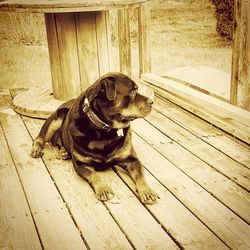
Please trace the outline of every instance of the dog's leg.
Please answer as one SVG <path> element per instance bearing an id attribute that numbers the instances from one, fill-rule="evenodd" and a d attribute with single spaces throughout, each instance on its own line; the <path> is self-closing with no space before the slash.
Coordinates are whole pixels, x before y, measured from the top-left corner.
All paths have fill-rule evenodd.
<path id="1" fill-rule="evenodd" d="M 46 120 L 41 129 L 38 136 L 36 138 L 33 143 L 31 152 L 31 156 L 35 158 L 42 157 L 43 155 L 43 151 L 45 143 L 51 141 L 52 138 L 56 131 L 61 128 L 63 122 L 63 118 L 62 117 L 58 117 L 56 112 L 55 112 Z"/>
<path id="2" fill-rule="evenodd" d="M 134 181 L 141 201 L 146 204 L 153 204 L 157 202 L 159 197 L 158 196 L 148 185 L 145 179 L 144 172 L 144 168 L 140 161 L 135 157 L 130 157 L 127 161 L 123 162 L 119 165 L 127 171 L 130 176 Z"/>
<path id="3" fill-rule="evenodd" d="M 72 158 L 74 168 L 75 170 L 78 174 L 79 175 L 87 180 L 93 188 L 96 194 L 97 199 L 101 201 L 105 201 L 110 199 L 113 197 L 114 193 L 105 180 L 103 176 L 103 173 L 95 171 L 94 168 L 76 159 L 73 153 L 73 160 Z"/>

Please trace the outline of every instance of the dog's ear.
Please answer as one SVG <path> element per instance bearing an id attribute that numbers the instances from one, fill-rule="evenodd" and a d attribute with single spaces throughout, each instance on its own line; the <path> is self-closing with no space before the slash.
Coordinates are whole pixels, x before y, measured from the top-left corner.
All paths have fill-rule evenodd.
<path id="1" fill-rule="evenodd" d="M 111 101 L 115 100 L 116 96 L 116 84 L 115 84 L 117 79 L 116 78 L 115 76 L 108 76 L 110 77 L 105 77 L 105 78 L 101 80 L 101 90 L 105 92 L 107 99 Z"/>

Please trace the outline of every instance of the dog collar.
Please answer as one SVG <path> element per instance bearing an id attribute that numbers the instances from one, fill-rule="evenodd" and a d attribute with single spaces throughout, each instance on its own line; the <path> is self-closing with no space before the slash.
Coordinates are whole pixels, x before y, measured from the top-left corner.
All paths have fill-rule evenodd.
<path id="1" fill-rule="evenodd" d="M 84 112 L 88 117 L 93 124 L 102 129 L 106 129 L 104 130 L 109 131 L 113 128 L 112 127 L 104 122 L 90 109 L 89 101 L 86 97 L 83 104 L 83 110 Z M 124 132 L 123 129 L 118 129 L 116 132 L 119 137 L 124 136 Z"/>
<path id="2" fill-rule="evenodd" d="M 91 122 L 99 128 L 104 129 L 108 131 L 109 131 L 113 128 L 111 126 L 107 124 L 103 121 L 90 109 L 89 101 L 86 97 L 83 104 L 83 110 L 86 115 L 87 115 Z"/>

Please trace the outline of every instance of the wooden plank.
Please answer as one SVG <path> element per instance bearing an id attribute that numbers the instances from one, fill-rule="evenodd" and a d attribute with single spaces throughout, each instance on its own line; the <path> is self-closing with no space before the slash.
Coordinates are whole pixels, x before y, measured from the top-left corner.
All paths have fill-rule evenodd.
<path id="1" fill-rule="evenodd" d="M 112 34 L 107 34 L 107 29 L 106 22 L 107 24 L 106 16 L 106 12 L 102 11 L 103 12 L 96 12 L 95 14 L 96 32 L 96 36 L 98 52 L 99 72 L 100 76 L 104 75 L 110 71 L 110 62 L 111 58 L 110 57 L 108 37 Z"/>
<path id="2" fill-rule="evenodd" d="M 242 95 L 242 102 L 240 102 L 240 106 L 245 109 L 250 111 L 250 14 L 249 12 L 250 8 L 250 4 L 249 0 L 242 0 L 241 3 L 241 37 L 242 39 L 240 51 L 241 51 L 240 63 L 240 73 L 239 71 L 241 81 L 239 85 L 241 89 Z"/>
<path id="3" fill-rule="evenodd" d="M 240 1 L 239 0 L 235 0 L 234 3 L 234 26 L 233 24 L 234 30 L 233 38 L 232 55 L 232 68 L 231 77 L 230 96 L 230 102 L 235 105 L 237 104 L 238 94 L 238 70 L 239 58 L 240 50 L 239 52 L 240 32 L 239 28 L 240 20 L 239 3 Z"/>
<path id="4" fill-rule="evenodd" d="M 161 113 L 193 134 L 225 154 L 246 167 L 250 168 L 250 148 L 247 144 L 239 143 L 239 141 L 225 133 L 221 130 L 215 127 L 194 115 L 166 100 L 167 99 L 156 98 L 155 96 L 154 103 L 154 108 Z"/>
<path id="5" fill-rule="evenodd" d="M 228 157 L 214 148 L 210 146 L 199 138 L 193 135 L 170 120 L 157 111 L 152 110 L 151 114 L 145 119 L 148 121 L 163 133 L 170 138 L 186 149 L 191 152 L 200 159 L 208 164 L 221 173 L 226 176 L 231 180 L 235 182 L 242 187 L 250 191 L 250 181 L 249 183 L 250 174 L 249 169 L 243 166 L 237 162 Z"/>
<path id="6" fill-rule="evenodd" d="M 99 77 L 99 70 L 97 46 L 96 36 L 95 17 L 94 12 L 81 13 L 75 13 L 76 21 L 77 38 L 78 50 L 79 62 L 81 82 L 81 87 L 84 91 L 88 86 L 96 81 Z"/>
<path id="7" fill-rule="evenodd" d="M 62 80 L 61 87 L 63 91 L 60 95 L 62 100 L 67 100 L 76 97 L 80 94 L 81 90 L 80 83 L 80 78 L 77 46 L 75 25 L 75 20 L 74 13 L 62 13 L 58 14 L 55 14 L 57 35 L 59 52 L 61 71 Z M 55 94 L 61 89 L 54 89 Z"/>
<path id="8" fill-rule="evenodd" d="M 58 40 L 56 26 L 55 14 L 44 14 L 46 27 L 47 41 L 49 53 L 50 64 L 51 76 L 52 80 L 53 92 L 54 97 L 58 99 L 62 99 L 63 98 L 62 79 L 61 66 L 59 50 L 58 44 Z"/>
<path id="9" fill-rule="evenodd" d="M 103 203 L 97 201 L 96 197 L 89 184 L 76 174 L 73 168 L 71 161 L 62 161 L 57 150 L 49 145 L 45 149 L 45 153 L 43 159 L 52 177 L 56 183 L 60 192 L 68 206 L 75 221 L 90 248 L 97 249 L 104 249 L 108 248 L 117 249 L 132 249 L 131 245 L 110 214 Z M 33 139 L 37 136 L 44 121 L 40 120 L 32 120 L 34 119 L 24 117 L 23 119 L 26 126 Z"/>
<path id="10" fill-rule="evenodd" d="M 193 154 L 183 148 L 174 141 L 168 138 L 158 130 L 144 120 L 138 120 L 133 123 L 133 130 L 166 158 L 180 169 L 186 174 L 193 180 L 200 185 L 211 194 L 242 218 L 249 223 L 250 221 L 250 215 L 249 211 L 250 203 L 250 195 L 247 191 L 240 187 L 235 183 L 231 181 L 207 164 L 193 155 Z"/>
<path id="11" fill-rule="evenodd" d="M 62 0 L 54 0 L 52 3 L 51 0 L 40 1 L 26 0 L 7 0 L 0 3 L 0 11 L 25 12 L 40 12 L 44 13 L 69 12 L 92 11 L 108 10 L 109 9 L 119 8 L 138 7 L 140 4 L 150 0 L 115 0 L 117 1 L 109 0 L 100 1 L 98 0 L 90 1 L 70 0 L 72 1 Z"/>
<path id="12" fill-rule="evenodd" d="M 231 103 L 236 104 L 244 109 L 249 110 L 250 100 L 250 44 L 250 13 L 249 15 L 250 4 L 248 0 L 237 1 L 238 0 L 234 2 L 234 38 L 233 47 L 232 66 L 231 89 Z"/>
<path id="13" fill-rule="evenodd" d="M 150 22 L 150 6 L 147 4 L 141 5 L 138 9 L 138 25 L 139 45 L 139 74 L 141 77 L 141 74 L 151 72 L 151 61 L 150 40 L 150 28 L 149 30 Z"/>
<path id="14" fill-rule="evenodd" d="M 120 66 L 120 70 L 121 72 L 130 76 L 131 74 L 131 54 L 130 35 L 129 15 L 129 13 L 128 9 L 122 9 L 117 11 L 118 17 L 118 38 L 119 54 Z"/>
<path id="15" fill-rule="evenodd" d="M 40 159 L 35 159 L 30 156 L 30 151 L 32 142 L 28 133 L 21 120 L 19 115 L 15 114 L 5 116 L 1 116 L 0 119 L 9 147 L 11 153 L 21 182 L 31 209 L 42 244 L 44 248 L 51 249 L 59 248 L 63 249 L 67 248 L 86 249 L 78 230 L 75 226 L 69 213 L 62 199 L 44 165 Z M 3 103 L 1 103 L 0 110 L 2 107 Z"/>
<path id="16" fill-rule="evenodd" d="M 153 206 L 147 205 L 147 208 L 156 219 L 160 222 L 162 226 L 178 243 L 181 248 L 188 249 L 227 249 L 226 245 L 218 238 L 204 225 L 174 196 L 166 189 L 147 171 L 145 171 L 146 178 L 149 184 L 153 189 L 153 190 L 159 194 L 160 200 L 158 204 Z M 119 175 L 135 194 L 137 194 L 134 183 L 125 172 L 116 165 L 116 170 Z M 145 153 L 138 144 L 136 151 L 143 155 Z M 149 170 L 151 168 L 149 164 L 148 166 Z"/>
<path id="17" fill-rule="evenodd" d="M 112 170 L 103 173 L 116 195 L 113 199 L 104 203 L 110 213 L 131 243 L 134 248 L 139 249 L 147 249 L 152 248 L 159 249 L 163 246 L 167 249 L 177 249 L 177 247 L 165 231 L 161 228 L 160 224 L 153 219 L 151 215 L 127 187 Z M 88 184 L 75 174 L 71 162 L 69 162 L 65 170 L 64 168 L 58 173 L 59 168 L 65 167 L 65 163 L 56 164 L 50 167 L 50 172 L 58 185 L 63 196 L 65 196 L 70 207 L 72 213 L 84 236 L 86 233 L 86 241 L 91 241 L 95 246 L 109 243 L 115 246 L 120 246 L 122 243 L 121 238 L 119 241 L 119 231 L 115 233 L 112 229 L 111 221 L 106 221 L 102 217 L 104 212 L 100 202 L 96 200 L 93 193 L 90 192 Z M 66 175 L 60 172 L 69 172 L 68 176 L 72 175 L 70 181 L 72 187 L 68 187 L 68 182 L 62 180 L 61 174 Z M 116 240 L 112 243 L 106 237 L 110 234 Z M 86 213 L 86 220 L 82 218 L 82 213 Z M 101 221 L 93 221 L 96 215 Z M 49 155 L 47 161 L 51 161 L 51 157 Z M 62 185 L 67 186 L 66 190 Z M 96 239 L 98 235 L 101 239 Z M 88 209 L 94 210 L 89 212 Z M 84 211 L 78 210 L 82 208 Z M 97 234 L 92 233 L 96 231 Z M 103 242 L 104 239 L 108 240 Z"/>
<path id="18" fill-rule="evenodd" d="M 179 200 L 198 218 L 228 246 L 233 249 L 248 249 L 250 245 L 249 232 L 250 234 L 250 226 L 233 213 L 231 210 L 226 207 L 201 187 L 188 177 L 180 170 L 166 159 L 166 158 L 155 150 L 143 140 L 138 137 L 134 136 L 134 145 L 138 150 L 139 148 L 138 155 L 147 170 L 151 173 Z M 180 159 L 183 156 L 179 155 Z"/>
<path id="19" fill-rule="evenodd" d="M 239 108 L 217 99 L 211 96 L 206 95 L 172 80 L 165 79 L 156 75 L 152 74 L 143 74 L 141 78 L 149 84 L 149 85 L 154 87 L 155 91 L 160 95 L 164 97 L 201 117 L 202 118 L 214 124 L 224 130 L 232 134 L 250 144 L 250 126 L 249 128 L 250 120 L 250 112 Z"/>
<path id="20" fill-rule="evenodd" d="M 33 117 L 40 118 L 46 118 L 56 110 L 56 109 L 64 102 L 54 98 L 53 93 L 50 87 L 44 86 L 40 87 L 36 87 L 20 93 L 13 99 L 13 106 L 15 111 L 20 114 Z"/>
<path id="21" fill-rule="evenodd" d="M 23 191 L 22 187 L 15 169 L 15 166 L 13 162 L 4 137 L 3 131 L 0 124 L 0 193 L 1 198 L 0 207 L 0 248 L 3 249 L 42 249 L 33 219 Z M 0 116 L 8 115 L 7 114 L 0 112 Z"/>

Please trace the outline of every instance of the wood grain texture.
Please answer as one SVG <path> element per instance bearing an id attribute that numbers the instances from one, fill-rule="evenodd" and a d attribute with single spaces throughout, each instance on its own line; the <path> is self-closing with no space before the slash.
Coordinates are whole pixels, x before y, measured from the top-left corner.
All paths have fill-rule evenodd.
<path id="1" fill-rule="evenodd" d="M 62 77 L 61 66 L 59 49 L 58 45 L 58 41 L 56 24 L 55 15 L 53 14 L 44 14 L 45 20 L 47 37 L 47 41 L 49 53 L 50 65 L 53 93 L 54 97 L 58 99 L 63 99 L 63 92 Z"/>
<path id="2" fill-rule="evenodd" d="M 239 106 L 247 110 L 250 110 L 250 48 L 250 16 L 249 12 L 250 8 L 250 3 L 248 0 L 244 0 L 240 1 L 234 1 L 234 38 L 233 43 L 232 66 L 231 89 L 231 94 L 230 99 L 231 103 Z"/>
<path id="3" fill-rule="evenodd" d="M 158 112 L 153 109 L 151 113 L 146 119 L 153 124 L 167 136 L 172 139 L 176 142 L 184 147 L 218 171 L 222 173 L 230 179 L 235 182 L 242 187 L 250 191 L 250 184 L 249 180 L 250 176 L 250 172 L 249 169 L 234 161 L 212 147 L 210 147 L 204 142 L 198 138 L 169 120 L 167 117 L 165 117 Z M 168 132 L 171 130 L 171 133 Z"/>
<path id="4" fill-rule="evenodd" d="M 232 68 L 231 77 L 230 96 L 230 102 L 235 105 L 237 105 L 238 93 L 238 72 L 239 56 L 240 52 L 239 48 L 240 38 L 240 32 L 239 28 L 240 22 L 239 0 L 235 0 L 234 3 L 234 24 L 233 26 L 234 28 L 232 52 Z"/>
<path id="5" fill-rule="evenodd" d="M 180 126 L 183 127 L 191 133 L 198 137 L 202 140 L 206 142 L 211 146 L 217 149 L 222 152 L 229 157 L 240 163 L 250 169 L 250 146 L 240 141 L 226 133 L 214 126 L 208 123 L 201 119 L 196 119 L 198 117 L 185 110 L 164 99 L 158 98 L 154 98 L 154 108 Z"/>
<path id="6" fill-rule="evenodd" d="M 61 96 L 62 94 L 62 100 L 68 100 L 72 98 L 76 97 L 80 94 L 81 90 L 80 83 L 80 76 L 78 58 L 78 54 L 76 34 L 75 23 L 75 18 L 74 13 L 58 13 L 60 14 L 55 14 L 57 35 L 58 39 L 58 44 L 60 61 L 62 78 L 62 91 Z"/>
<path id="7" fill-rule="evenodd" d="M 137 137 L 134 141 L 134 146 L 141 149 L 138 152 L 138 156 L 141 160 L 147 170 L 155 176 L 177 199 L 181 200 L 184 205 L 201 221 L 227 245 L 234 249 L 247 249 L 250 245 L 249 233 L 250 229 L 249 225 L 242 220 L 229 209 L 225 207 L 222 203 L 213 197 L 200 186 L 187 176 L 179 169 L 171 163 L 161 154 L 155 150 L 145 141 Z M 180 159 L 183 156 L 179 155 Z M 145 152 L 142 154 L 139 152 Z"/>
<path id="8" fill-rule="evenodd" d="M 75 13 L 76 21 L 77 40 L 78 50 L 78 54 L 80 71 L 81 85 L 81 89 L 84 90 L 98 79 L 100 75 L 99 72 L 98 55 L 98 51 L 96 38 L 97 34 L 96 33 L 95 16 L 95 12 L 87 12 L 83 13 Z"/>
<path id="9" fill-rule="evenodd" d="M 12 155 L 14 162 L 17 167 L 17 171 L 28 201 L 44 248 L 50 249 L 61 248 L 59 249 L 67 248 L 86 249 L 78 230 L 75 226 L 73 221 L 67 209 L 64 204 L 62 199 L 44 165 L 40 159 L 35 159 L 30 156 L 30 152 L 32 141 L 19 115 L 15 115 L 4 117 L 0 117 L 1 124 L 7 140 L 9 144 L 9 149 Z"/>
<path id="10" fill-rule="evenodd" d="M 213 164 L 207 163 L 195 156 L 195 152 L 190 152 L 189 148 L 185 149 L 185 145 L 180 144 L 174 140 L 175 138 L 167 140 L 166 136 L 155 127 L 142 120 L 134 121 L 133 127 L 134 131 L 150 144 L 154 148 L 163 155 L 171 162 L 174 164 L 192 179 L 200 185 L 211 194 L 226 205 L 239 216 L 249 223 L 250 221 L 250 215 L 248 208 L 250 205 L 250 195 L 245 189 L 238 186 L 238 185 L 227 178 L 222 174 L 213 168 Z M 206 147 L 210 148 L 210 144 Z M 166 121 L 162 120 L 160 121 L 164 122 Z"/>
<path id="11" fill-rule="evenodd" d="M 106 12 L 102 11 L 103 12 L 96 12 L 95 14 L 96 34 L 97 46 L 98 52 L 99 72 L 100 76 L 104 75 L 110 71 L 110 59 L 111 61 L 110 55 L 109 48 L 110 50 L 109 43 L 109 36 L 111 36 L 111 32 L 109 35 L 107 32 L 107 27 Z"/>
<path id="12" fill-rule="evenodd" d="M 153 74 L 143 74 L 141 78 L 150 85 L 160 95 L 179 105 L 197 115 L 226 131 L 246 142 L 250 144 L 250 126 L 249 128 L 250 120 L 250 112 L 222 101 L 190 88 L 172 80 L 166 79 Z"/>
<path id="13" fill-rule="evenodd" d="M 138 26 L 139 46 L 139 75 L 144 74 L 142 73 L 147 73 L 151 72 L 151 60 L 150 39 L 150 6 L 147 4 L 143 4 L 145 5 L 141 5 L 138 9 L 139 14 L 138 15 Z"/>
<path id="14" fill-rule="evenodd" d="M 156 206 L 152 206 L 148 205 L 146 207 L 158 221 L 160 221 L 163 228 L 168 231 L 181 246 L 186 249 L 228 249 L 216 236 L 179 201 L 173 194 L 163 186 L 147 171 L 145 171 L 146 178 L 149 184 L 158 194 L 160 198 L 159 202 Z M 123 180 L 130 188 L 136 196 L 136 191 L 134 183 L 132 181 L 124 171 L 118 167 L 116 167 L 116 171 Z M 141 142 L 137 143 L 137 138 L 134 134 L 135 138 L 135 142 L 136 150 L 142 157 L 145 153 L 149 152 L 143 150 L 145 149 L 140 147 L 140 143 Z M 151 169 L 151 165 L 147 165 L 148 168 Z"/>
<path id="15" fill-rule="evenodd" d="M 109 10 L 108 9 L 120 8 L 137 7 L 142 3 L 150 0 L 106 0 L 102 1 L 98 0 L 90 1 L 70 0 L 72 1 L 64 0 L 56 0 L 52 1 L 48 0 L 43 1 L 23 0 L 7 0 L 0 3 L 0 10 L 3 11 L 26 12 L 41 12 L 45 13 L 68 12 L 91 11 Z"/>
<path id="16" fill-rule="evenodd" d="M 16 171 L 14 163 L 12 159 L 9 151 L 8 146 L 5 140 L 4 135 L 2 128 L 0 123 L 0 194 L 1 199 L 0 206 L 0 249 L 42 249 L 40 242 L 32 216 L 23 190 Z M 0 117 L 6 117 L 13 113 L 11 111 L 9 107 L 4 107 L 1 105 Z M 2 97 L 0 101 L 4 101 Z"/>
<path id="17" fill-rule="evenodd" d="M 131 54 L 130 35 L 130 31 L 129 16 L 129 12 L 127 9 L 117 10 L 118 18 L 118 42 L 119 52 L 120 70 L 121 72 L 130 76 L 131 74 Z"/>
<path id="18" fill-rule="evenodd" d="M 32 88 L 26 91 L 24 91 L 20 93 L 16 96 L 15 97 L 13 101 L 13 107 L 16 112 L 23 115 L 39 118 L 46 118 L 54 112 L 63 102 L 63 101 L 58 100 L 53 97 L 53 92 L 50 87 L 45 86 L 44 87 L 40 87 Z"/>

